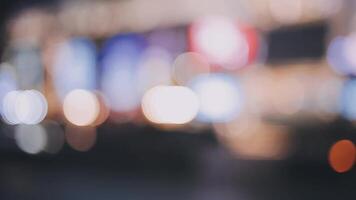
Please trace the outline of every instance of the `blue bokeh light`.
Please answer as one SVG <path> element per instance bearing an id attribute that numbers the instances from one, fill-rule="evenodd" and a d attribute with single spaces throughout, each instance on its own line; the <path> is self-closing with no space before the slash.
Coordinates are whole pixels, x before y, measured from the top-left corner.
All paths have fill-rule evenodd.
<path id="1" fill-rule="evenodd" d="M 107 41 L 104 45 L 100 60 L 102 72 L 101 88 L 108 101 L 110 108 L 117 112 L 128 112 L 134 110 L 139 107 L 141 95 L 139 94 L 138 87 L 137 72 L 141 54 L 146 46 L 145 40 L 141 36 L 134 34 L 127 34 L 123 35 L 117 35 Z"/>
<path id="2" fill-rule="evenodd" d="M 53 67 L 53 71 L 54 73 L 53 77 L 56 91 L 60 98 L 63 100 L 67 94 L 71 91 L 75 89 L 82 89 L 91 90 L 95 89 L 96 85 L 96 49 L 94 43 L 88 39 L 84 38 L 75 38 L 60 44 L 59 46 L 58 46 Z"/>

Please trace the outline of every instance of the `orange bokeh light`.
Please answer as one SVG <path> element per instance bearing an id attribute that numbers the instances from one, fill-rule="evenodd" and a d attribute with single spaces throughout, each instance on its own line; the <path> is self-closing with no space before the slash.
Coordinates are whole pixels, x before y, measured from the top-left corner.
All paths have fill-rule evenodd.
<path id="1" fill-rule="evenodd" d="M 349 171 L 353 166 L 355 162 L 356 154 L 356 150 L 355 146 L 352 141 L 344 139 L 337 142 L 332 146 L 329 152 L 329 163 L 332 168 L 337 172 L 339 173 L 343 173 Z"/>

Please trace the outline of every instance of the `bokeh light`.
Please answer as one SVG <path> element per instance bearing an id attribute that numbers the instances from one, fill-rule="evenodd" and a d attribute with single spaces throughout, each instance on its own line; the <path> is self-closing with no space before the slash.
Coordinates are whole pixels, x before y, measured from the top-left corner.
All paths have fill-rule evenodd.
<path id="1" fill-rule="evenodd" d="M 350 64 L 352 67 L 353 65 L 355 72 L 356 70 L 356 52 L 355 54 L 356 48 L 356 34 L 352 34 L 348 36 L 347 36 L 345 40 L 343 41 L 345 42 L 343 46 L 343 53 L 346 59 Z"/>
<path id="2" fill-rule="evenodd" d="M 6 123 L 11 124 L 17 124 L 21 123 L 28 124 L 37 124 L 41 122 L 46 116 L 48 108 L 47 101 L 43 95 L 39 91 L 33 90 L 29 90 L 19 91 L 15 90 L 10 92 L 5 95 L 3 103 L 3 111 L 2 116 Z"/>
<path id="3" fill-rule="evenodd" d="M 349 171 L 353 166 L 355 162 L 356 154 L 356 150 L 355 146 L 352 141 L 344 139 L 339 141 L 332 145 L 329 152 L 329 163 L 330 165 L 333 169 L 334 170 L 339 173 L 343 173 Z"/>
<path id="4" fill-rule="evenodd" d="M 352 120 L 356 120 L 356 103 L 355 105 L 356 97 L 356 80 L 352 80 L 354 79 L 347 81 L 344 84 L 341 94 L 340 103 L 341 104 L 340 106 L 342 115 L 348 119 Z"/>
<path id="5" fill-rule="evenodd" d="M 250 64 L 255 62 L 256 61 L 263 61 L 267 55 L 267 50 L 265 42 L 262 39 L 255 28 L 249 25 L 245 24 L 239 24 L 239 28 L 242 33 L 245 37 L 248 45 L 248 54 L 247 63 L 245 64 Z"/>
<path id="6" fill-rule="evenodd" d="M 3 105 L 3 100 L 6 94 L 9 92 L 17 89 L 17 84 L 16 79 L 15 72 L 13 68 L 14 67 L 7 63 L 4 63 L 0 64 L 0 105 Z M 0 106 L 0 113 L 2 113 L 2 106 Z"/>
<path id="7" fill-rule="evenodd" d="M 27 90 L 22 92 L 17 95 L 17 96 L 15 104 L 15 111 L 16 115 L 20 122 L 24 123 L 25 124 L 36 124 L 42 121 L 45 117 L 47 113 L 48 107 L 47 102 L 44 96 L 39 92 L 35 90 Z"/>
<path id="8" fill-rule="evenodd" d="M 57 45 L 54 57 L 53 70 L 53 79 L 56 91 L 62 101 L 66 95 L 71 91 L 75 89 L 82 89 L 91 90 L 95 88 L 96 64 L 96 52 L 94 44 L 88 39 L 82 38 L 75 38 L 63 42 Z"/>
<path id="9" fill-rule="evenodd" d="M 80 126 L 87 126 L 93 123 L 97 118 L 99 114 L 100 110 L 100 106 L 97 98 L 95 94 L 89 91 L 80 89 L 79 89 L 71 91 L 66 97 L 65 97 L 63 105 L 63 111 L 65 116 L 68 121 L 75 125 Z"/>
<path id="10" fill-rule="evenodd" d="M 356 34 L 352 34 L 344 37 L 341 36 L 334 38 L 328 46 L 327 57 L 328 62 L 332 68 L 334 70 L 338 73 L 342 74 L 343 75 L 356 75 L 356 56 L 355 52 L 356 46 Z"/>
<path id="11" fill-rule="evenodd" d="M 18 96 L 21 92 L 15 90 L 7 93 L 4 97 L 2 107 L 2 119 L 7 123 L 12 125 L 20 123 L 20 121 L 17 116 L 15 110 L 15 106 L 16 100 Z"/>
<path id="12" fill-rule="evenodd" d="M 163 124 L 184 124 L 189 122 L 194 119 L 198 112 L 199 108 L 199 102 L 198 98 L 194 92 L 190 89 L 186 87 L 180 86 L 156 86 L 148 91 L 144 96 L 142 102 L 142 109 L 144 114 L 148 120 L 154 123 Z"/>
<path id="13" fill-rule="evenodd" d="M 74 149 L 81 152 L 84 152 L 89 150 L 95 145 L 96 141 L 96 129 L 93 127 L 88 126 L 84 127 L 81 127 L 68 125 L 65 129 L 65 137 L 68 144 Z"/>
<path id="14" fill-rule="evenodd" d="M 46 130 L 40 125 L 24 125 L 22 124 L 15 127 L 15 139 L 16 143 L 20 149 L 27 153 L 31 154 L 35 154 L 39 153 L 45 149 L 47 143 L 47 139 Z"/>
<path id="15" fill-rule="evenodd" d="M 242 108 L 243 101 L 243 97 L 241 89 L 236 79 L 226 74 L 210 74 L 208 75 L 202 75 L 198 76 L 190 82 L 190 87 L 195 91 L 199 98 L 200 106 L 199 113 L 197 117 L 198 120 L 209 122 L 220 122 L 232 120 L 234 118 L 238 115 Z"/>
<path id="16" fill-rule="evenodd" d="M 107 100 L 104 95 L 100 92 L 96 91 L 95 93 L 99 104 L 99 113 L 96 119 L 93 123 L 92 125 L 95 126 L 101 125 L 103 123 L 107 120 L 110 114 L 110 111 L 108 106 L 107 105 Z"/>
<path id="17" fill-rule="evenodd" d="M 249 46 L 245 36 L 239 29 L 237 23 L 230 19 L 226 17 L 218 16 L 213 16 L 211 17 L 206 17 L 196 21 L 190 28 L 190 46 L 191 50 L 201 54 L 207 58 L 214 64 L 220 65 L 221 67 L 229 69 L 235 69 L 243 66 L 247 64 L 248 60 Z"/>
<path id="18" fill-rule="evenodd" d="M 355 181 L 356 137 L 356 0 L 91 0 L 31 0 L 26 2 L 18 0 L 0 0 L 0 115 L 0 186 L 0 199 L 42 199 L 47 196 L 53 199 L 96 199 L 100 198 L 145 199 L 201 199 L 205 200 L 262 199 L 325 199 L 341 197 L 355 198 L 356 190 L 349 190 Z"/>
<path id="19" fill-rule="evenodd" d="M 137 84 L 137 70 L 140 59 L 139 59 L 146 45 L 144 40 L 141 36 L 133 34 L 128 34 L 124 35 L 118 35 L 108 40 L 104 45 L 102 53 L 101 62 L 103 72 L 102 73 L 101 85 L 103 93 L 107 97 L 109 105 L 113 111 L 120 112 L 128 112 L 137 109 L 140 104 L 140 96 Z"/>

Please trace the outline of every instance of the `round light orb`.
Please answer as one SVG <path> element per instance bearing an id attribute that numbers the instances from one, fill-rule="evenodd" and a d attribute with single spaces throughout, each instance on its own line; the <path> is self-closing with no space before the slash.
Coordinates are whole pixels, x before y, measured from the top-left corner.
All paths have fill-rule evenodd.
<path id="1" fill-rule="evenodd" d="M 161 124 L 184 124 L 189 122 L 194 119 L 198 112 L 199 108 L 199 102 L 198 98 L 194 92 L 190 89 L 186 87 L 180 86 L 156 86 L 148 91 L 144 96 L 142 102 L 142 109 L 145 116 L 148 120 L 154 123 Z"/>
<path id="2" fill-rule="evenodd" d="M 190 86 L 195 92 L 199 96 L 200 106 L 199 113 L 197 117 L 198 120 L 208 122 L 222 122 L 229 121 L 233 119 L 238 115 L 241 110 L 243 101 L 241 89 L 238 84 L 238 83 L 234 78 L 224 74 L 210 74 L 208 75 L 202 75 L 195 78 L 190 84 Z"/>
<path id="3" fill-rule="evenodd" d="M 207 58 L 214 64 L 220 65 L 222 67 L 228 69 L 235 69 L 243 66 L 247 63 L 248 59 L 248 55 L 249 47 L 245 36 L 239 29 L 236 23 L 228 18 L 220 16 L 214 16 L 210 17 L 206 17 L 196 21 L 191 27 L 190 32 L 190 36 L 191 50 L 201 54 Z"/>
<path id="4" fill-rule="evenodd" d="M 15 127 L 15 139 L 16 143 L 20 149 L 27 153 L 31 154 L 35 154 L 39 153 L 45 149 L 47 142 L 47 137 L 45 129 L 40 125 L 24 125 L 22 124 Z"/>
<path id="5" fill-rule="evenodd" d="M 45 98 L 39 91 L 33 90 L 27 90 L 20 92 L 17 96 L 15 103 L 15 113 L 18 119 L 21 123 L 28 124 L 37 124 L 41 122 L 45 117 L 47 113 L 48 109 L 48 107 L 47 102 Z"/>
<path id="6" fill-rule="evenodd" d="M 22 93 L 19 91 L 15 90 L 7 93 L 4 97 L 2 107 L 2 117 L 5 122 L 6 123 L 11 125 L 18 124 L 21 122 L 18 117 L 15 110 L 16 106 L 16 102 L 18 98 L 18 96 Z"/>
<path id="7" fill-rule="evenodd" d="M 64 100 L 63 107 L 64 114 L 67 120 L 73 124 L 79 126 L 87 126 L 93 123 L 97 118 L 99 114 L 100 108 L 99 102 L 96 96 L 96 95 L 89 91 L 80 89 L 77 89 L 72 91 L 66 96 Z"/>
<path id="8" fill-rule="evenodd" d="M 353 142 L 349 140 L 344 139 L 339 141 L 332 145 L 332 147 L 330 148 L 328 157 L 329 163 L 333 170 L 334 170 L 339 173 L 344 173 L 348 171 L 354 166 L 356 154 L 356 148 Z"/>
<path id="9" fill-rule="evenodd" d="M 356 75 L 356 52 L 355 54 L 356 46 L 356 35 L 354 34 L 344 37 L 339 36 L 333 39 L 328 47 L 327 52 L 327 60 L 333 70 L 338 73 L 342 75 Z"/>

